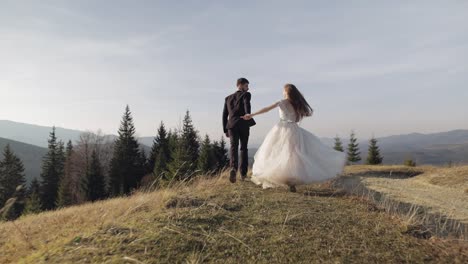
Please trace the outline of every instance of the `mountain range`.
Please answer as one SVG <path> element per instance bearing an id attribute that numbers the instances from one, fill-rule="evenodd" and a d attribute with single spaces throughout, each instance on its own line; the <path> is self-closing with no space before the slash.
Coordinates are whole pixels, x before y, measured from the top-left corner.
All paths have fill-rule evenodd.
<path id="1" fill-rule="evenodd" d="M 39 178 L 40 176 L 42 160 L 47 151 L 49 135 L 53 127 L 42 126 L 16 122 L 5 120 L 0 120 L 0 159 L 3 159 L 3 150 L 7 144 L 10 144 L 11 148 L 14 152 L 23 162 L 27 181 L 29 182 L 34 178 Z M 79 140 L 80 136 L 84 131 L 56 127 L 56 133 L 57 139 L 67 142 L 69 140 L 75 142 Z M 140 141 L 141 147 L 147 155 L 150 152 L 151 148 Z M 116 138 L 118 136 L 112 135 L 108 135 L 112 138 Z M 149 136 L 145 142 L 152 138 Z"/>
<path id="2" fill-rule="evenodd" d="M 377 138 L 381 153 L 384 157 L 384 163 L 389 164 L 402 164 L 405 159 L 413 159 L 418 164 L 427 164 L 440 165 L 450 163 L 468 163 L 468 130 L 453 130 L 451 131 L 427 134 L 415 133 Z M 367 140 L 359 140 L 359 145 L 362 159 L 365 160 L 367 155 L 367 150 L 369 145 Z M 334 139 L 330 138 L 322 138 L 323 142 L 330 146 L 334 146 Z M 343 139 L 344 148 L 349 142 L 347 139 Z"/>
<path id="3" fill-rule="evenodd" d="M 377 138 L 381 153 L 384 157 L 384 164 L 402 164 L 405 159 L 413 159 L 418 164 L 427 164 L 440 165 L 450 163 L 468 163 L 468 130 L 451 130 L 453 131 L 426 134 L 418 133 L 399 135 Z M 52 128 L 50 127 L 27 124 L 4 120 L 0 120 L 0 151 L 8 144 L 12 147 L 13 151 L 23 160 L 28 181 L 35 177 L 39 177 L 42 159 L 47 150 L 47 139 Z M 69 140 L 76 142 L 84 131 L 56 127 L 56 132 L 57 138 L 65 142 Z M 152 144 L 154 137 L 142 137 L 138 139 L 143 149 L 148 153 Z M 368 140 L 358 140 L 362 158 L 364 161 L 367 154 Z M 324 143 L 332 147 L 334 143 L 334 138 L 320 138 Z M 255 153 L 257 148 L 251 147 L 249 153 L 252 158 Z M 348 145 L 348 140 L 342 139 L 344 146 Z M 116 137 L 114 134 L 109 136 Z"/>

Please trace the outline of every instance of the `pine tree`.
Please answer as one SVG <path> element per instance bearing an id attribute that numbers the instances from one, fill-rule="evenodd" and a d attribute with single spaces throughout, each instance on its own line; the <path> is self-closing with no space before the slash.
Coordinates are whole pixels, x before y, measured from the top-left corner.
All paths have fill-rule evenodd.
<path id="1" fill-rule="evenodd" d="M 169 158 L 165 155 L 161 153 L 159 153 L 156 158 L 155 166 L 154 169 L 153 173 L 155 177 L 165 179 L 167 179 L 168 167 L 169 162 L 170 160 L 170 156 Z"/>
<path id="2" fill-rule="evenodd" d="M 149 155 L 148 162 L 148 170 L 149 172 L 153 172 L 156 164 L 156 161 L 163 145 L 165 144 L 167 145 L 168 136 L 163 122 L 161 122 L 157 132 L 157 134 L 153 141 L 153 143 L 151 151 Z"/>
<path id="3" fill-rule="evenodd" d="M 217 171 L 221 171 L 225 169 L 229 164 L 229 161 L 228 154 L 226 146 L 226 142 L 224 139 L 224 137 L 221 137 L 221 139 L 219 143 L 217 142 L 215 142 L 215 152 L 217 154 L 215 154 L 217 162 Z"/>
<path id="4" fill-rule="evenodd" d="M 214 144 L 212 144 L 210 139 L 208 135 L 206 135 L 204 140 L 201 145 L 200 153 L 198 161 L 198 170 L 203 173 L 205 174 L 209 174 L 214 172 L 215 171 L 217 166 L 216 161 Z"/>
<path id="5" fill-rule="evenodd" d="M 149 159 L 149 168 L 153 174 L 157 177 L 163 176 L 167 173 L 168 169 L 168 164 L 171 160 L 171 156 L 170 141 L 172 136 L 172 132 L 168 133 L 162 121 L 159 127 L 157 135 L 154 140 L 151 153 Z"/>
<path id="6" fill-rule="evenodd" d="M 5 204 L 7 200 L 13 197 L 18 187 L 18 186 L 22 186 L 26 183 L 24 172 L 24 167 L 22 162 L 13 152 L 8 144 L 5 148 L 3 152 L 3 160 L 0 161 L 0 208 Z"/>
<path id="7" fill-rule="evenodd" d="M 377 139 L 376 139 L 373 137 L 370 141 L 369 147 L 368 151 L 367 164 L 372 165 L 382 164 L 383 158 L 380 154 L 380 150 L 377 144 Z"/>
<path id="8" fill-rule="evenodd" d="M 26 200 L 24 211 L 23 213 L 24 215 L 37 213 L 41 212 L 42 204 L 41 206 L 40 195 L 40 186 L 39 182 L 36 177 L 31 181 L 31 185 L 28 192 L 28 197 Z"/>
<path id="9" fill-rule="evenodd" d="M 172 153 L 175 150 L 178 144 L 179 140 L 179 136 L 177 131 L 172 131 L 172 130 L 168 132 L 168 134 L 167 138 L 168 138 L 169 149 Z"/>
<path id="10" fill-rule="evenodd" d="M 65 170 L 66 153 L 64 143 L 60 140 L 59 142 L 58 140 L 57 147 L 58 167 L 58 171 L 60 179 L 63 177 Z"/>
<path id="11" fill-rule="evenodd" d="M 94 201 L 102 199 L 106 196 L 105 190 L 105 186 L 104 175 L 102 170 L 102 166 L 98 155 L 96 150 L 94 149 L 91 156 L 90 166 L 83 180 L 83 192 L 85 195 L 87 201 Z"/>
<path id="12" fill-rule="evenodd" d="M 70 139 L 67 144 L 65 155 L 64 172 L 60 180 L 58 192 L 57 203 L 57 207 L 64 207 L 72 205 L 74 202 L 73 197 L 71 173 L 72 167 L 73 144 Z"/>
<path id="13" fill-rule="evenodd" d="M 148 159 L 145 151 L 143 147 L 140 147 L 138 163 L 140 167 L 139 168 L 139 172 L 138 174 L 142 177 L 150 173 L 151 173 L 148 169 L 149 165 L 148 164 Z"/>
<path id="14" fill-rule="evenodd" d="M 171 177 L 175 177 L 180 180 L 189 178 L 194 175 L 197 166 L 197 162 L 199 154 L 199 149 L 200 145 L 198 139 L 198 134 L 193 125 L 192 120 L 190 116 L 189 111 L 187 111 L 183 123 L 183 127 L 181 133 L 179 138 L 178 136 L 177 144 L 174 151 L 172 156 L 173 160 L 169 165 L 169 169 Z"/>
<path id="15" fill-rule="evenodd" d="M 199 154 L 200 142 L 199 144 L 198 134 L 193 125 L 193 124 L 189 111 L 186 111 L 186 115 L 185 115 L 183 123 L 183 127 L 181 137 L 182 144 L 187 148 L 190 161 L 192 165 L 192 166 L 196 166 Z"/>
<path id="16" fill-rule="evenodd" d="M 48 151 L 43 159 L 41 176 L 42 180 L 41 187 L 41 202 L 44 210 L 55 209 L 58 193 L 58 189 L 59 183 L 63 169 L 63 164 L 61 163 L 63 160 L 63 156 L 61 156 L 62 151 L 60 149 L 60 145 L 57 141 L 55 130 L 55 126 L 53 128 L 48 141 Z"/>
<path id="17" fill-rule="evenodd" d="M 170 178 L 173 178 L 178 180 L 182 180 L 188 178 L 192 176 L 193 170 L 193 165 L 191 164 L 190 157 L 187 150 L 181 142 L 178 142 L 172 154 L 173 159 L 168 167 L 169 169 Z"/>
<path id="18" fill-rule="evenodd" d="M 33 180 L 31 182 L 30 186 L 28 190 L 28 196 L 30 196 L 34 194 L 40 195 L 40 191 L 41 189 L 39 180 L 37 178 L 33 178 Z"/>
<path id="19" fill-rule="evenodd" d="M 119 136 L 114 145 L 113 155 L 111 160 L 109 177 L 110 177 L 110 193 L 115 196 L 118 195 L 129 194 L 131 190 L 137 188 L 139 182 L 143 176 L 142 169 L 143 164 L 141 164 L 141 156 L 138 143 L 135 136 L 135 129 L 132 116 L 129 107 L 127 106 L 118 132 Z"/>
<path id="20" fill-rule="evenodd" d="M 337 151 L 344 152 L 344 151 L 343 145 L 341 139 L 337 136 L 334 138 L 335 142 L 334 149 Z"/>
<path id="21" fill-rule="evenodd" d="M 359 149 L 359 144 L 357 143 L 357 139 L 355 136 L 354 130 L 353 132 L 352 130 L 350 137 L 350 141 L 348 145 L 347 155 L 347 159 L 350 164 L 358 162 L 361 160 Z"/>

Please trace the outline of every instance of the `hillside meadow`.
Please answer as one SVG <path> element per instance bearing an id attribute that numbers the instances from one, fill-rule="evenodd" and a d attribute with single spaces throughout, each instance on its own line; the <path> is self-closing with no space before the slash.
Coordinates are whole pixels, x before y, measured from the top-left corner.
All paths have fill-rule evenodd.
<path id="1" fill-rule="evenodd" d="M 331 188 L 329 183 L 299 187 L 297 193 L 291 193 L 284 189 L 263 190 L 249 181 L 230 184 L 225 173 L 214 177 L 202 177 L 188 183 L 178 183 L 160 190 L 135 193 L 131 196 L 102 201 L 24 217 L 15 221 L 0 224 L 0 263 L 239 263 L 423 263 L 466 263 L 468 259 L 468 246 L 466 241 L 433 237 L 425 239 L 412 236 L 410 223 L 394 214 L 390 214 L 362 197 L 348 195 L 341 190 Z M 346 174 L 388 172 L 388 167 L 353 166 L 346 169 Z M 456 177 L 447 177 L 441 179 L 435 175 L 427 181 L 437 185 L 460 185 Z M 428 168 L 399 167 L 392 167 L 392 171 L 422 175 Z"/>

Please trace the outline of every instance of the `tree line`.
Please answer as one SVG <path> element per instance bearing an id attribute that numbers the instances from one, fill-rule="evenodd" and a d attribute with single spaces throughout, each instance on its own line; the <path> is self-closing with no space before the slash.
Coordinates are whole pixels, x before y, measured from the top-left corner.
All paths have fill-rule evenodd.
<path id="1" fill-rule="evenodd" d="M 48 150 L 42 162 L 40 179 L 34 178 L 27 189 L 23 163 L 13 152 L 8 144 L 3 152 L 3 158 L 0 162 L 0 220 L 13 220 L 24 214 L 29 214 L 118 196 L 127 195 L 144 186 L 161 186 L 171 182 L 188 180 L 197 175 L 213 175 L 224 169 L 229 163 L 225 140 L 221 137 L 220 141 L 212 141 L 208 135 L 201 138 L 193 123 L 189 111 L 185 114 L 181 128 L 168 130 L 162 121 L 159 126 L 150 151 L 147 155 L 138 141 L 131 111 L 127 105 L 118 132 L 118 137 L 114 139 L 99 132 L 95 133 L 83 133 L 75 144 L 69 140 L 66 144 L 56 137 L 55 126 L 50 133 L 48 141 Z"/>
<path id="2" fill-rule="evenodd" d="M 351 131 L 349 143 L 346 150 L 347 162 L 349 164 L 355 164 L 361 161 L 361 154 L 355 133 Z M 377 139 L 373 136 L 369 141 L 368 152 L 366 162 L 367 165 L 375 165 L 382 164 L 383 158 L 380 153 L 380 149 L 377 143 L 378 143 Z M 345 151 L 343 144 L 340 138 L 337 135 L 334 139 L 334 149 L 341 152 Z"/>

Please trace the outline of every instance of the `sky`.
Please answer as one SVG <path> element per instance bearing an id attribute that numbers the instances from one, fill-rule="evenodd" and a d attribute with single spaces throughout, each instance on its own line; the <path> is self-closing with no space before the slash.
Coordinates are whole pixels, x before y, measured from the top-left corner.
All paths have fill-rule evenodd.
<path id="1" fill-rule="evenodd" d="M 468 128 L 468 1 L 179 1 L 65 0 L 49 1 L 0 0 L 0 119 L 42 125 L 94 131 L 100 129 L 107 133 L 116 133 L 126 104 L 131 106 L 138 136 L 154 136 L 159 122 L 164 121 L 168 127 L 178 127 L 186 110 L 190 110 L 194 123 L 201 135 L 208 134 L 215 139 L 222 136 L 221 114 L 225 97 L 236 90 L 236 78 L 245 77 L 250 81 L 253 111 L 282 99 L 282 88 L 285 83 L 295 83 L 315 110 L 314 116 L 303 121 L 301 126 L 321 137 L 347 136 L 352 129 L 361 138 L 375 137 L 416 132 L 427 133 Z M 274 111 L 256 118 L 258 125 L 251 129 L 251 142 L 258 143 L 278 120 L 278 111 Z"/>

